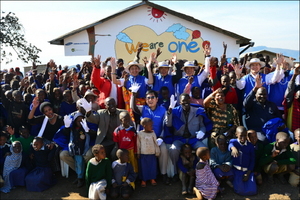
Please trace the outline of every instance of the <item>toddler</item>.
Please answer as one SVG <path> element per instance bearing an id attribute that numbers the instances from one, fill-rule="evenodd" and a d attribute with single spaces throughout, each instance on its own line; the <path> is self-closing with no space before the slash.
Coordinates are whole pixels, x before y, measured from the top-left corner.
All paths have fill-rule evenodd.
<path id="1" fill-rule="evenodd" d="M 181 153 L 177 163 L 179 171 L 179 177 L 182 182 L 182 193 L 183 195 L 188 194 L 186 193 L 192 194 L 192 190 L 195 182 L 195 168 L 198 161 L 198 160 L 195 155 L 192 154 L 192 147 L 188 144 L 184 144 L 181 148 Z M 188 190 L 187 187 L 187 182 L 188 184 Z"/>
<path id="2" fill-rule="evenodd" d="M 112 198 L 116 198 L 120 196 L 125 199 L 130 199 L 128 198 L 132 195 L 134 188 L 134 182 L 137 176 L 138 175 L 134 172 L 133 167 L 129 162 L 128 164 L 129 158 L 129 151 L 126 149 L 118 149 L 116 153 L 117 158 L 119 159 L 117 160 L 112 163 L 113 175 L 111 193 L 110 193 Z"/>
<path id="3" fill-rule="evenodd" d="M 295 170 L 291 172 L 290 173 L 289 182 L 293 187 L 297 187 L 295 186 L 299 185 L 300 175 L 300 168 L 299 164 L 300 160 L 300 148 L 299 144 L 300 140 L 300 128 L 299 128 L 294 131 L 294 137 L 296 141 L 296 142 L 290 145 L 291 150 L 293 153 L 296 159 L 296 163 Z"/>
<path id="4" fill-rule="evenodd" d="M 8 128 L 7 126 L 7 131 L 10 135 L 10 141 L 12 142 L 16 141 L 20 141 L 22 145 L 22 149 L 23 153 L 27 156 L 29 155 L 29 151 L 30 151 L 31 144 L 34 138 L 31 134 L 30 136 L 29 129 L 27 127 L 23 126 L 22 125 L 19 129 L 20 137 L 16 138 L 15 135 L 15 129 L 10 126 Z"/>
<path id="5" fill-rule="evenodd" d="M 142 180 L 141 185 L 142 187 L 146 187 L 146 180 L 150 180 L 152 185 L 156 185 L 157 184 L 155 180 L 156 179 L 157 171 L 157 157 L 159 156 L 160 152 L 159 146 L 157 144 L 156 139 L 157 141 L 156 135 L 153 130 L 153 121 L 149 118 L 143 118 L 141 121 L 141 125 L 143 126 L 143 130 L 139 131 L 137 137 L 137 152 L 139 167 L 139 176 Z"/>
<path id="6" fill-rule="evenodd" d="M 194 194 L 195 192 L 198 199 L 203 199 L 203 197 L 209 200 L 213 199 L 216 197 L 218 190 L 219 183 L 215 177 L 209 165 L 210 153 L 208 148 L 206 147 L 199 147 L 196 152 L 197 157 L 200 158 L 200 159 L 196 166 L 196 179 L 195 186 L 197 186 L 193 188 Z"/>

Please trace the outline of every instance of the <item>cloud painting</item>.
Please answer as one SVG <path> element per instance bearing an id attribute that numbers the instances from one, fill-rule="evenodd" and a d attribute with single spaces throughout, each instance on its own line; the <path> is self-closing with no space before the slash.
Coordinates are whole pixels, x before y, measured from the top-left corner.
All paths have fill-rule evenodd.
<path id="1" fill-rule="evenodd" d="M 133 42 L 132 39 L 126 34 L 121 32 L 116 36 L 117 38 L 117 39 L 125 43 L 132 43 Z"/>
<path id="2" fill-rule="evenodd" d="M 187 31 L 186 33 L 186 27 L 183 26 L 179 23 L 175 24 L 174 24 L 167 29 L 166 32 L 173 32 L 174 37 L 178 39 L 187 40 L 187 37 L 188 39 L 190 35 Z"/>

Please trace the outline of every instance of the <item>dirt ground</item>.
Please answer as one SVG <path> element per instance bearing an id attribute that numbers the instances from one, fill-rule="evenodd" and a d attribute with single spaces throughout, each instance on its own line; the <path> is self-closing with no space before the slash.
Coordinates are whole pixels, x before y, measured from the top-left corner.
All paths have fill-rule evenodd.
<path id="1" fill-rule="evenodd" d="M 86 190 L 85 187 L 79 188 L 72 184 L 76 177 L 75 171 L 70 170 L 69 178 L 61 177 L 61 175 L 57 175 L 57 184 L 53 187 L 43 192 L 28 192 L 25 187 L 18 187 L 12 190 L 9 194 L 0 193 L 0 199 L 3 200 L 9 199 L 14 200 L 22 199 L 27 200 L 34 199 L 57 200 L 55 199 L 78 200 L 87 200 L 85 194 Z M 236 195 L 233 191 L 234 190 L 230 188 L 225 184 L 220 185 L 225 188 L 225 195 L 218 195 L 216 199 L 219 200 L 262 200 L 266 199 L 271 200 L 295 200 L 300 198 L 299 188 L 292 187 L 288 184 L 283 185 L 275 178 L 275 185 L 269 185 L 266 183 L 258 187 L 258 195 L 248 197 Z M 162 182 L 162 178 L 158 176 L 157 182 L 157 186 L 147 185 L 147 187 L 143 188 L 139 186 L 139 182 L 137 182 L 135 191 L 130 199 L 153 199 L 160 200 L 164 199 L 177 200 L 196 200 L 197 198 L 193 195 L 187 195 L 185 196 L 181 195 L 181 185 L 180 181 L 173 183 L 170 185 L 164 185 Z"/>

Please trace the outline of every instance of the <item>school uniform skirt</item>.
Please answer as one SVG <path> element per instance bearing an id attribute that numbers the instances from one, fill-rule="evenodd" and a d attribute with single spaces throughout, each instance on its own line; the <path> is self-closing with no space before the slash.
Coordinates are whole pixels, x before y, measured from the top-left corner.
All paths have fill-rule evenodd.
<path id="1" fill-rule="evenodd" d="M 25 178 L 28 171 L 26 168 L 22 167 L 23 168 L 19 168 L 11 172 L 9 175 L 10 182 L 11 188 L 13 188 L 17 186 L 25 186 Z"/>
<path id="2" fill-rule="evenodd" d="M 256 195 L 257 193 L 257 188 L 254 176 L 253 172 L 252 174 L 251 172 L 247 181 L 243 181 L 244 174 L 247 173 L 246 171 L 238 170 L 234 168 L 233 169 L 234 175 L 233 184 L 234 188 L 234 192 L 240 195 L 245 196 Z"/>
<path id="3" fill-rule="evenodd" d="M 51 187 L 56 184 L 56 180 L 54 175 L 50 167 L 37 167 L 34 169 L 26 176 L 25 181 L 27 190 L 30 191 L 41 192 Z"/>
<path id="4" fill-rule="evenodd" d="M 140 155 L 139 164 L 139 176 L 141 180 L 145 181 L 153 179 L 156 179 L 157 173 L 157 159 L 155 155 L 156 154 L 142 154 Z"/>

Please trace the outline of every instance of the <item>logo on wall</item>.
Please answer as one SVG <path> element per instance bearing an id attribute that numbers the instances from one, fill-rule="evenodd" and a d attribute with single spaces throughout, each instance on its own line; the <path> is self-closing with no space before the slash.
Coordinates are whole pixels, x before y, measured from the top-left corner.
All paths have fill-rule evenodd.
<path id="1" fill-rule="evenodd" d="M 141 57 L 147 56 L 147 57 L 151 54 L 148 52 L 153 52 L 160 48 L 163 53 L 159 56 L 159 60 L 164 60 L 170 58 L 172 53 L 176 53 L 178 58 L 179 59 L 183 59 L 192 60 L 197 59 L 200 63 L 204 61 L 204 55 L 203 50 L 206 45 L 210 46 L 210 41 L 204 41 L 201 37 L 201 30 L 192 30 L 187 28 L 180 23 L 176 23 L 167 28 L 162 34 L 158 35 L 150 28 L 145 26 L 140 25 L 136 25 L 128 27 L 119 33 L 116 37 L 115 48 L 116 52 L 116 56 L 123 59 L 127 62 L 132 61 L 134 57 L 140 43 L 143 43 L 143 48 L 141 53 Z M 157 17 L 162 16 L 161 13 L 157 13 Z"/>
<path id="2" fill-rule="evenodd" d="M 167 17 L 167 14 L 165 12 L 158 9 L 152 7 L 148 7 L 148 12 L 149 12 L 148 16 L 150 16 L 150 20 L 154 21 L 153 22 L 157 21 L 155 22 L 159 22 L 159 19 L 161 22 L 163 18 L 164 20 L 166 15 Z"/>

